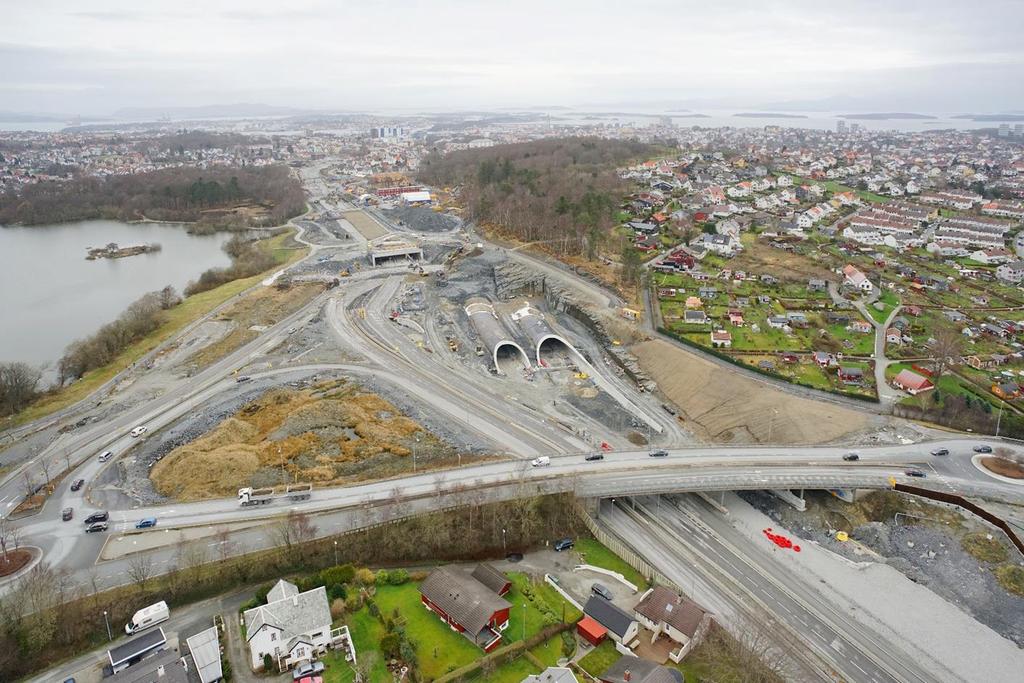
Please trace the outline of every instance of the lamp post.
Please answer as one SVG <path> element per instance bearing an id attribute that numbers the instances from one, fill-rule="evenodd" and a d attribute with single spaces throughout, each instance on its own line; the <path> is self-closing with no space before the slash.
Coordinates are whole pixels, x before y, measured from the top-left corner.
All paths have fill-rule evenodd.
<path id="1" fill-rule="evenodd" d="M 112 641 L 112 636 L 108 618 L 108 613 L 105 609 L 103 612 L 108 637 L 108 641 Z"/>
<path id="2" fill-rule="evenodd" d="M 522 633 L 522 638 L 524 642 L 526 639 L 526 619 L 527 609 L 526 611 L 527 606 L 525 602 L 522 604 L 523 610 Z"/>
<path id="3" fill-rule="evenodd" d="M 504 527 L 502 530 L 503 549 L 503 553 L 506 552 L 506 530 Z"/>
<path id="4" fill-rule="evenodd" d="M 334 552 L 335 566 L 339 565 L 338 564 L 338 541 L 334 539 Z"/>

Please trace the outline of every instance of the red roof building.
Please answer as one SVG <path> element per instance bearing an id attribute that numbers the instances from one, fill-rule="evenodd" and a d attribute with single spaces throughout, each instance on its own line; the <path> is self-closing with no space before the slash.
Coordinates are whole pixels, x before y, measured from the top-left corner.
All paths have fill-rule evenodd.
<path id="1" fill-rule="evenodd" d="M 581 637 L 594 646 L 598 646 L 607 636 L 607 630 L 603 626 L 590 616 L 584 616 L 577 624 L 577 632 Z"/>
<path id="2" fill-rule="evenodd" d="M 899 389 L 906 391 L 912 395 L 933 389 L 934 385 L 928 378 L 921 375 L 908 369 L 904 369 L 895 376 L 892 381 L 893 386 Z"/>

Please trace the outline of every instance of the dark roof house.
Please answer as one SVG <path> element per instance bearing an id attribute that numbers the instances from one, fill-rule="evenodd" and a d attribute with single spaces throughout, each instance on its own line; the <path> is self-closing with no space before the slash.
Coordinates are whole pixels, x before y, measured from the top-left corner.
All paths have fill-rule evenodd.
<path id="1" fill-rule="evenodd" d="M 497 585 L 497 578 L 492 575 L 493 569 L 480 571 L 479 566 L 471 573 L 452 566 L 443 566 L 434 570 L 421 584 L 419 589 L 423 603 L 437 614 L 443 620 L 487 652 L 498 646 L 501 638 L 501 630 L 507 625 L 511 604 L 500 596 L 488 585 L 475 576 L 479 572 L 492 585 Z"/>

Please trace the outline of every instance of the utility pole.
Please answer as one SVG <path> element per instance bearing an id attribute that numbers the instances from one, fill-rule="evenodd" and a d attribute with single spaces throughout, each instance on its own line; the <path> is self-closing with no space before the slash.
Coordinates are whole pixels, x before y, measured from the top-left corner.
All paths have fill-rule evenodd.
<path id="1" fill-rule="evenodd" d="M 108 613 L 105 609 L 103 612 L 107 632 L 108 636 L 108 641 L 112 641 L 112 636 L 108 618 Z"/>
<path id="2" fill-rule="evenodd" d="M 1003 407 L 1000 405 L 997 419 L 997 423 L 995 435 L 997 438 L 999 435 L 1001 422 L 1001 418 L 1003 411 Z"/>

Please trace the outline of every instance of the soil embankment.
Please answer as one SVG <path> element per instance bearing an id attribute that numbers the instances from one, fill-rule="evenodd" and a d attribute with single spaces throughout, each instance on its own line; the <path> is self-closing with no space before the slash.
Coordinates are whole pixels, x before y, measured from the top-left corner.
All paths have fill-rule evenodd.
<path id="1" fill-rule="evenodd" d="M 693 432 L 698 438 L 710 443 L 750 443 L 809 444 L 828 443 L 872 426 L 872 421 L 879 418 L 830 403 L 805 399 L 771 387 L 761 382 L 723 369 L 716 364 L 661 340 L 653 340 L 630 347 L 646 372 L 679 408 L 684 427 Z"/>

